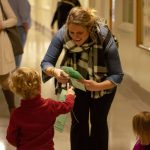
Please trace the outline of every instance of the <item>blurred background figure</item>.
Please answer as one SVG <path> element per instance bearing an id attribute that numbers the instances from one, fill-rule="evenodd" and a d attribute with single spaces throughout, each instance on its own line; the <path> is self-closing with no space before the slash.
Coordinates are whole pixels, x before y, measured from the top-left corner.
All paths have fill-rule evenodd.
<path id="1" fill-rule="evenodd" d="M 1 0 L 0 3 L 0 85 L 2 86 L 2 90 L 6 101 L 8 105 L 9 110 L 10 114 L 14 109 L 15 108 L 14 95 L 9 89 L 8 82 L 9 74 L 16 68 L 14 56 L 11 43 L 8 36 L 7 31 L 6 33 L 5 29 L 8 28 L 15 26 L 17 23 L 17 19 L 15 15 L 8 2 L 8 0 Z M 7 18 L 4 19 L 4 13 L 5 13 Z"/>
<path id="2" fill-rule="evenodd" d="M 58 25 L 57 23 L 57 28 L 60 29 L 65 23 L 70 10 L 74 7 L 79 6 L 81 6 L 80 2 L 77 0 L 62 0 L 57 3 L 57 7 L 52 20 L 51 25 L 52 30 L 54 27 L 55 22 L 57 21 Z"/>
<path id="3" fill-rule="evenodd" d="M 8 0 L 17 17 L 18 21 L 17 25 L 19 32 L 22 44 L 23 48 L 24 47 L 26 42 L 27 36 L 28 31 L 31 25 L 31 13 L 30 15 L 31 11 L 30 4 L 28 0 Z M 18 67 L 20 66 L 22 58 L 22 55 L 19 55 L 15 57 L 16 65 Z"/>

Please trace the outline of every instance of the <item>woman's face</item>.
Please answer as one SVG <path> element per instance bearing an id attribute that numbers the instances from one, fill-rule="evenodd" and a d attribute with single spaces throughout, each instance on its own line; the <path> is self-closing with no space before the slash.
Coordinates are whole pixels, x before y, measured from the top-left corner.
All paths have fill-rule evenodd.
<path id="1" fill-rule="evenodd" d="M 89 33 L 87 29 L 80 25 L 78 25 L 70 23 L 68 26 L 69 34 L 72 39 L 76 44 L 77 46 L 81 46 L 88 38 L 89 37 Z"/>

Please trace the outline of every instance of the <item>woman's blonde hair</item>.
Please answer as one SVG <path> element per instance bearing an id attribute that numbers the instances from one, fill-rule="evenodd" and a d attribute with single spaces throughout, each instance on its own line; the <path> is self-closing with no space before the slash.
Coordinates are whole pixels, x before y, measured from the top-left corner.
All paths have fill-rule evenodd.
<path id="1" fill-rule="evenodd" d="M 22 67 L 17 69 L 10 75 L 9 82 L 9 86 L 12 91 L 21 96 L 24 98 L 30 98 L 36 96 L 38 94 L 39 94 L 41 86 L 41 78 L 38 72 L 31 68 L 26 67 Z"/>
<path id="2" fill-rule="evenodd" d="M 137 114 L 133 117 L 132 124 L 133 126 L 133 130 L 136 135 L 141 137 L 141 138 L 145 136 L 148 137 L 150 137 L 150 112 L 144 111 L 142 112 L 141 112 Z M 150 141 L 150 138 L 149 139 Z"/>
<path id="3" fill-rule="evenodd" d="M 90 31 L 91 27 L 92 27 L 98 18 L 97 17 L 95 14 L 96 10 L 89 8 L 77 7 L 73 7 L 75 8 L 72 8 L 67 18 L 66 25 L 68 26 L 70 23 L 80 25 L 86 28 L 87 28 L 88 31 Z"/>

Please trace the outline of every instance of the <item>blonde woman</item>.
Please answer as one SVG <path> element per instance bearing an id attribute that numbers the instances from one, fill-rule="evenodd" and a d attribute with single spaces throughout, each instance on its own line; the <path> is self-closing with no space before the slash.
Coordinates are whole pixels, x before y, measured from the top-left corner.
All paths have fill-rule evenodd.
<path id="1" fill-rule="evenodd" d="M 76 70 L 86 79 L 82 81 L 86 89 L 86 92 L 79 89 L 75 89 L 76 97 L 75 105 L 73 111 L 72 117 L 71 134 L 71 150 L 108 150 L 108 133 L 107 118 L 111 104 L 114 98 L 116 91 L 117 85 L 121 83 L 123 76 L 123 74 L 119 56 L 117 47 L 113 37 L 111 33 L 104 25 L 99 18 L 95 15 L 95 11 L 89 8 L 75 7 L 70 12 L 66 21 L 66 25 L 61 28 L 55 35 L 52 40 L 43 60 L 42 59 L 41 65 L 43 73 L 43 81 L 45 82 L 52 77 L 56 78 L 58 82 L 63 83 L 67 83 L 71 79 L 67 76 L 64 76 L 63 70 L 55 67 L 57 60 L 63 49 L 65 53 L 64 58 L 61 65 L 70 66 Z M 104 42 L 108 34 L 108 42 Z"/>
<path id="2" fill-rule="evenodd" d="M 8 2 L 8 0 L 1 0 L 0 3 L 1 3 L 0 12 L 0 85 L 2 86 L 2 90 L 3 92 L 8 105 L 9 111 L 10 113 L 14 110 L 15 106 L 14 99 L 14 95 L 9 89 L 8 83 L 8 79 L 10 72 L 11 72 L 16 68 L 14 56 L 11 43 L 8 36 L 6 30 L 5 32 L 5 28 L 9 28 L 17 24 L 17 19 Z M 2 7 L 7 17 L 7 19 L 4 19 L 2 11 Z"/>
<path id="3" fill-rule="evenodd" d="M 58 115 L 67 113 L 72 110 L 74 104 L 75 94 L 72 88 L 73 87 L 68 87 L 67 93 L 66 96 L 66 101 L 64 102 L 56 101 L 50 98 L 46 99 L 42 98 L 41 95 L 41 78 L 38 72 L 34 69 L 25 67 L 21 67 L 11 74 L 9 82 L 10 87 L 13 92 L 21 96 L 22 97 L 21 101 L 21 105 L 20 107 L 15 109 L 11 116 L 9 124 L 7 131 L 7 139 L 10 144 L 14 145 L 17 149 L 18 150 L 54 150 L 54 144 L 53 140 L 54 134 L 54 125 L 56 118 Z"/>
<path id="4" fill-rule="evenodd" d="M 144 112 L 141 112 L 135 115 L 133 118 L 132 122 L 133 126 L 133 130 L 137 138 L 137 141 L 135 145 L 134 146 L 133 150 L 150 150 L 150 112 L 142 111 Z"/>

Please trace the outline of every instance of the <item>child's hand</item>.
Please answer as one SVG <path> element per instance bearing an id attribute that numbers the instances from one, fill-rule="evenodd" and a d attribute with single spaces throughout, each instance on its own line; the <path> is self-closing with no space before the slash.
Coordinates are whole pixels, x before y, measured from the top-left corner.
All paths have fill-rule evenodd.
<path id="1" fill-rule="evenodd" d="M 67 85 L 67 91 L 66 95 L 72 94 L 70 95 L 75 95 L 75 93 L 73 89 L 73 86 L 69 86 L 69 82 Z"/>

